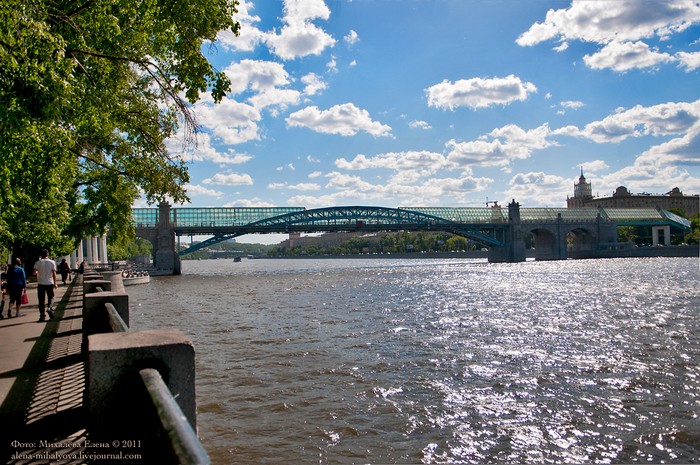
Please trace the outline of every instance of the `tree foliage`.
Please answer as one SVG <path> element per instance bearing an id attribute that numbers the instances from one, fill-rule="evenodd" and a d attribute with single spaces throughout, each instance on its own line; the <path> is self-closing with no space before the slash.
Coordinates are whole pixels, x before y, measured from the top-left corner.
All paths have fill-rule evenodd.
<path id="1" fill-rule="evenodd" d="M 117 240 L 130 237 L 130 206 L 141 193 L 150 204 L 169 196 L 175 203 L 188 200 L 183 185 L 190 179 L 183 159 L 168 152 L 164 141 L 182 126 L 191 137 L 198 129 L 188 107 L 208 91 L 217 103 L 229 89 L 229 79 L 210 65 L 202 51 L 204 42 L 213 40 L 221 29 L 238 33 L 239 24 L 235 20 L 236 0 L 82 0 L 5 0 L 0 7 L 0 244 L 17 249 L 48 247 L 56 254 L 68 253 L 83 235 L 102 234 L 108 225 Z"/>
<path id="2" fill-rule="evenodd" d="M 297 256 L 304 255 L 308 256 L 321 255 L 352 255 L 366 253 L 372 254 L 397 253 L 446 252 L 453 251 L 476 250 L 482 247 L 462 237 L 444 233 L 433 233 L 419 232 L 415 233 L 404 231 L 400 232 L 383 233 L 375 236 L 360 236 L 352 237 L 335 246 L 326 246 L 321 244 L 290 248 L 279 246 L 274 247 L 268 252 L 272 256 Z"/>

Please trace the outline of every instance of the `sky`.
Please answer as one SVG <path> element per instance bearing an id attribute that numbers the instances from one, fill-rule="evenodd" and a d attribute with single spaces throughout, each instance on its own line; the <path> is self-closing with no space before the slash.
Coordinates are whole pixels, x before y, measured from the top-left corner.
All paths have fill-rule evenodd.
<path id="1" fill-rule="evenodd" d="M 582 169 L 596 196 L 609 196 L 621 184 L 634 193 L 666 193 L 677 186 L 686 194 L 700 194 L 700 2 L 696 0 L 597 0 L 575 1 L 515 0 L 241 0 L 236 18 L 242 24 L 239 37 L 224 32 L 203 49 L 213 65 L 231 78 L 231 91 L 218 106 L 206 97 L 192 108 L 201 127 L 197 147 L 184 147 L 180 138 L 170 140 L 169 149 L 186 159 L 191 179 L 187 187 L 192 206 L 288 206 L 312 208 L 353 205 L 394 207 L 427 206 L 474 207 L 497 201 L 503 206 L 513 198 L 523 207 L 565 207 Z"/>

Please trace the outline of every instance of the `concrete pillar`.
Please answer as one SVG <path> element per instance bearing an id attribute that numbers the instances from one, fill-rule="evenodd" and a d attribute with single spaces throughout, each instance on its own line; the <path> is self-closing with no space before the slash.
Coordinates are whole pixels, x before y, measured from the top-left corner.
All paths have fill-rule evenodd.
<path id="1" fill-rule="evenodd" d="M 109 264 L 107 249 L 107 238 L 106 234 L 103 234 L 100 239 L 100 254 L 101 262 L 105 264 Z"/>
<path id="2" fill-rule="evenodd" d="M 97 237 L 93 235 L 90 239 L 90 247 L 92 252 L 93 262 L 91 262 L 96 264 L 99 263 L 99 259 L 97 241 Z"/>
<path id="3" fill-rule="evenodd" d="M 69 266 L 73 269 L 78 268 L 76 267 L 80 264 L 77 261 L 77 251 L 72 251 L 69 258 Z"/>
<path id="4" fill-rule="evenodd" d="M 85 238 L 85 245 L 86 259 L 89 265 L 90 265 L 94 264 L 94 258 L 93 253 L 92 242 L 91 238 Z"/>
<path id="5" fill-rule="evenodd" d="M 85 294 L 83 300 L 83 330 L 84 338 L 92 334 L 107 332 L 111 331 L 107 314 L 104 308 L 105 303 L 111 303 L 115 308 L 124 322 L 129 326 L 129 298 L 128 294 L 121 292 L 107 291 L 109 292 L 97 292 Z"/>
<path id="6" fill-rule="evenodd" d="M 90 432 L 98 437 L 112 440 L 125 434 L 144 427 L 143 423 L 146 419 L 144 409 L 147 404 L 144 386 L 138 371 L 144 368 L 154 368 L 158 370 L 192 428 L 196 431 L 195 362 L 194 348 L 190 339 L 178 330 L 152 330 L 146 331 L 97 334 L 88 337 L 87 381 L 88 417 L 92 422 Z"/>
<path id="7" fill-rule="evenodd" d="M 78 245 L 77 251 L 77 256 L 76 258 L 78 267 L 81 264 L 84 259 L 84 254 L 83 239 L 81 239 Z"/>
<path id="8" fill-rule="evenodd" d="M 667 226 L 652 226 L 652 245 L 655 246 L 659 245 L 659 232 L 663 230 L 664 240 L 664 245 L 669 246 L 671 245 L 671 241 L 670 226 L 666 225 Z"/>

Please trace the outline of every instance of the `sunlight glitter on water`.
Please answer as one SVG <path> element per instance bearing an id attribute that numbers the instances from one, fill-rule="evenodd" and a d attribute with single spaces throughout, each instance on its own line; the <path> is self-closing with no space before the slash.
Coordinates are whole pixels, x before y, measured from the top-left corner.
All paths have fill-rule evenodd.
<path id="1" fill-rule="evenodd" d="M 196 346 L 200 434 L 215 463 L 392 463 L 575 462 L 684 461 L 700 455 L 698 363 L 700 356 L 700 290 L 686 284 L 698 281 L 697 265 L 690 259 L 665 260 L 595 260 L 494 265 L 462 260 L 302 260 L 294 261 L 248 260 L 235 265 L 216 262 L 186 263 L 183 277 L 154 279 L 148 288 L 128 290 L 145 311 L 132 317 L 133 324 L 151 328 L 183 321 Z"/>

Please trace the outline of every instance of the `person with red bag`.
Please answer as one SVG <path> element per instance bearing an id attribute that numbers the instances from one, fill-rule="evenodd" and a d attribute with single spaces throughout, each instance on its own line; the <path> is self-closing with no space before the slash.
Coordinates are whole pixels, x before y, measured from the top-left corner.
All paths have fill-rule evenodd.
<path id="1" fill-rule="evenodd" d="M 57 286 L 57 270 L 56 263 L 52 260 L 48 258 L 49 251 L 45 249 L 41 253 L 41 259 L 34 264 L 34 273 L 37 277 L 39 310 L 40 314 L 39 322 L 45 321 L 45 316 L 47 312 L 49 319 L 53 319 L 54 315 L 53 310 L 53 306 L 54 290 Z"/>
<path id="2" fill-rule="evenodd" d="M 20 309 L 23 298 L 26 294 L 26 275 L 21 265 L 21 261 L 19 258 L 15 258 L 7 272 L 7 284 L 9 297 L 8 312 L 8 318 L 11 317 L 12 304 L 15 303 L 15 317 L 20 316 Z"/>

